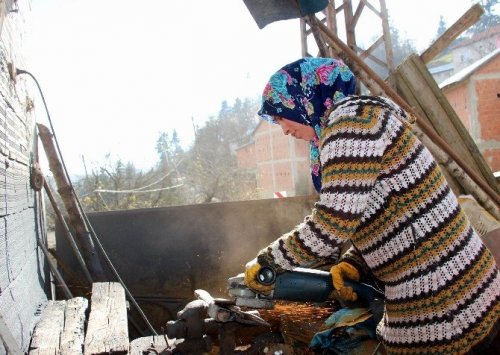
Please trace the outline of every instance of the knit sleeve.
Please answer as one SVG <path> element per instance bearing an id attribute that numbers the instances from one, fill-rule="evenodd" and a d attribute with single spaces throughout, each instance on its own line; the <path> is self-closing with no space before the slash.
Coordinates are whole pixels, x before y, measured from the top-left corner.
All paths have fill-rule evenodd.
<path id="1" fill-rule="evenodd" d="M 320 152 L 322 179 L 322 186 L 319 200 L 315 205 L 311 215 L 307 216 L 303 222 L 290 232 L 282 236 L 259 253 L 258 259 L 259 263 L 272 266 L 279 271 L 292 269 L 299 266 L 306 267 L 325 259 L 338 260 L 341 246 L 346 241 L 351 239 L 360 223 L 367 206 L 368 198 L 380 173 L 384 149 L 387 145 L 386 128 L 387 118 L 379 107 L 368 105 L 346 110 L 336 110 L 332 112 L 320 138 Z"/>

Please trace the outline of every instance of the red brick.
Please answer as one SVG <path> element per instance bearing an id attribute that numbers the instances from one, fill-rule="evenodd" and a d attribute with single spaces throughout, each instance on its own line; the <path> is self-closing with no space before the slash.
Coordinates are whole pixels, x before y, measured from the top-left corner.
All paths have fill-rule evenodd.
<path id="1" fill-rule="evenodd" d="M 469 109 L 470 105 L 470 100 L 468 96 L 466 84 L 462 83 L 444 91 L 444 93 L 448 100 L 451 105 L 466 128 L 470 131 L 470 113 Z"/>
<path id="2" fill-rule="evenodd" d="M 491 140 L 496 140 L 500 139 L 500 98 L 497 96 L 500 92 L 500 78 L 496 79 L 485 79 L 476 82 L 477 106 L 478 115 L 481 129 L 481 139 L 486 141 Z"/>

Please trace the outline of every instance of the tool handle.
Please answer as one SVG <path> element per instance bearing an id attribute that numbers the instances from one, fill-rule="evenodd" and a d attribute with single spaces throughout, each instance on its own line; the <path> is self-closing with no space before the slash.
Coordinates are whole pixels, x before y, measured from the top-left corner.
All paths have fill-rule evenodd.
<path id="1" fill-rule="evenodd" d="M 296 301 L 323 302 L 329 299 L 331 294 L 334 289 L 332 282 L 332 278 L 329 272 L 319 270 L 302 268 L 297 268 L 292 271 L 276 274 L 275 270 L 269 267 L 262 267 L 257 276 L 258 281 L 264 285 L 270 285 L 274 284 L 273 299 Z M 384 298 L 384 294 L 369 285 L 346 279 L 344 281 L 345 285 L 351 287 L 358 295 L 360 299 L 370 303 L 376 298 Z"/>

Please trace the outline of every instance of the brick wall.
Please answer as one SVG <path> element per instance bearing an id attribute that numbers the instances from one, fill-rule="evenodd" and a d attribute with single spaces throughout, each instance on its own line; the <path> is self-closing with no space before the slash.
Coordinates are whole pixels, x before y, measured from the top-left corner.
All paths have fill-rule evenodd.
<path id="1" fill-rule="evenodd" d="M 18 76 L 17 85 L 11 81 L 8 71 L 7 63 L 13 63 L 16 67 L 28 70 L 23 62 L 22 41 L 25 23 L 25 16 L 30 7 L 29 2 L 20 1 L 18 11 L 4 14 L 0 40 L 0 315 L 20 348 L 25 352 L 28 348 L 33 328 L 40 310 L 47 299 L 47 292 L 49 281 L 43 255 L 37 246 L 37 241 L 40 225 L 38 217 L 40 213 L 37 197 L 30 185 L 30 164 L 33 153 L 34 123 L 33 112 L 27 109 L 30 105 L 28 97 L 34 98 L 28 89 L 33 84 L 27 76 Z M 5 353 L 3 345 L 0 341 L 0 354 Z M 12 1 L 6 1 L 6 8 L 11 7 Z"/>
<path id="2" fill-rule="evenodd" d="M 461 83 L 453 87 L 446 91 L 446 96 L 449 102 L 452 106 L 466 128 L 469 130 L 471 129 L 470 114 L 469 109 L 470 105 L 468 91 L 465 83 Z"/>
<path id="3" fill-rule="evenodd" d="M 443 88 L 443 92 L 468 130 L 493 172 L 500 171 L 500 57 L 499 53 L 495 57 L 475 70 L 471 75 L 459 83 Z"/>
<path id="4" fill-rule="evenodd" d="M 272 197 L 274 192 L 281 191 L 286 191 L 287 196 L 293 196 L 309 194 L 312 190 L 312 185 L 309 175 L 309 143 L 295 138 L 284 135 L 280 126 L 263 121 L 259 125 L 254 133 L 254 149 L 255 155 L 257 188 L 261 198 L 267 198 Z M 242 156 L 242 164 L 251 158 Z M 250 155 L 250 149 L 246 152 Z"/>
<path id="5" fill-rule="evenodd" d="M 236 153 L 237 153 L 237 157 L 238 167 L 242 169 L 254 169 L 256 166 L 256 160 L 255 145 L 256 144 L 252 143 L 245 146 L 239 148 Z"/>

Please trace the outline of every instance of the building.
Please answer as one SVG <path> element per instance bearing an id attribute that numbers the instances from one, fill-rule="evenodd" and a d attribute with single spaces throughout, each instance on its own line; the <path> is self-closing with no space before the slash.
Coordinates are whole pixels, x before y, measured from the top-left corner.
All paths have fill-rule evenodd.
<path id="1" fill-rule="evenodd" d="M 440 84 L 440 88 L 469 132 L 493 172 L 500 170 L 500 49 L 496 49 L 488 55 L 466 67 Z"/>
<path id="2" fill-rule="evenodd" d="M 284 135 L 279 125 L 272 124 L 266 121 L 261 121 L 253 133 L 253 142 L 241 147 L 237 151 L 238 166 L 252 172 L 255 178 L 257 191 L 260 198 L 285 197 L 307 195 L 313 192 L 313 188 L 310 175 L 309 143 L 292 137 Z"/>
<path id="3" fill-rule="evenodd" d="M 500 47 L 500 24 L 482 32 L 474 34 L 469 38 L 462 38 L 454 42 L 443 54 L 431 61 L 428 65 L 429 71 L 433 76 L 436 82 L 439 84 L 448 78 L 474 63 Z"/>

